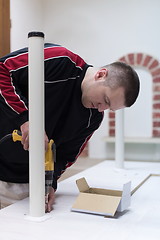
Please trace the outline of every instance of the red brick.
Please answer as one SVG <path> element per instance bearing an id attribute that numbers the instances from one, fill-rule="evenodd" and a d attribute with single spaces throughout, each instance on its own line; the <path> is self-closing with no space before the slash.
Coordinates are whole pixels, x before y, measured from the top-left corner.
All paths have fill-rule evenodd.
<path id="1" fill-rule="evenodd" d="M 160 103 L 156 103 L 154 104 L 153 105 L 153 109 L 160 109 Z"/>
<path id="2" fill-rule="evenodd" d="M 154 137 L 160 137 L 160 130 L 153 130 L 153 134 L 152 132 L 153 136 Z"/>
<path id="3" fill-rule="evenodd" d="M 125 63 L 126 63 L 126 61 L 125 57 L 122 57 L 118 60 Z"/>
<path id="4" fill-rule="evenodd" d="M 143 54 L 142 53 L 138 53 L 137 56 L 137 64 L 140 65 L 141 65 L 142 57 L 143 59 Z"/>
<path id="5" fill-rule="evenodd" d="M 160 75 L 160 68 L 156 69 L 158 70 L 151 71 L 152 76 L 155 76 Z"/>
<path id="6" fill-rule="evenodd" d="M 153 119 L 158 118 L 160 118 L 160 113 L 158 112 L 154 112 L 153 115 Z"/>
<path id="7" fill-rule="evenodd" d="M 132 53 L 130 54 L 128 54 L 128 56 L 129 64 L 134 65 L 135 64 L 134 59 L 134 54 Z"/>
<path id="8" fill-rule="evenodd" d="M 115 121 L 110 121 L 109 124 L 110 127 L 115 127 Z"/>
<path id="9" fill-rule="evenodd" d="M 160 100 L 160 94 L 156 95 L 153 97 L 153 100 Z"/>
<path id="10" fill-rule="evenodd" d="M 156 83 L 160 83 L 160 77 L 155 77 L 154 79 L 153 77 L 153 82 Z"/>
<path id="11" fill-rule="evenodd" d="M 85 151 L 85 148 L 79 156 L 82 157 L 88 157 L 88 151 Z"/>
<path id="12" fill-rule="evenodd" d="M 86 146 L 83 150 L 80 155 L 80 157 L 87 157 L 88 155 L 88 146 Z"/>
<path id="13" fill-rule="evenodd" d="M 160 92 L 160 85 L 156 85 L 156 87 L 155 85 L 153 91 L 156 92 Z"/>
<path id="14" fill-rule="evenodd" d="M 152 59 L 152 57 L 148 55 L 147 55 L 144 60 L 143 65 L 143 66 L 147 67 L 149 63 Z"/>
<path id="15" fill-rule="evenodd" d="M 111 111 L 109 113 L 109 118 L 115 118 L 115 112 Z"/>
<path id="16" fill-rule="evenodd" d="M 149 69 L 151 69 L 157 67 L 159 64 L 160 63 L 156 60 L 155 59 L 149 67 Z"/>
<path id="17" fill-rule="evenodd" d="M 153 127 L 160 127 L 160 121 L 155 121 L 157 122 L 153 122 Z"/>
<path id="18" fill-rule="evenodd" d="M 115 136 L 115 129 L 110 129 L 109 132 L 109 136 Z"/>

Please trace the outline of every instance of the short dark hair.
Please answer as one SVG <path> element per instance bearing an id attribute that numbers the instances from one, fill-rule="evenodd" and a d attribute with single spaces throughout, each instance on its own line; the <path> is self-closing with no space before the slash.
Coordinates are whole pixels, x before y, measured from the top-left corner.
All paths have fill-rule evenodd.
<path id="1" fill-rule="evenodd" d="M 108 86 L 112 88 L 119 87 L 123 87 L 125 92 L 125 106 L 128 107 L 132 106 L 135 102 L 139 94 L 140 84 L 139 78 L 135 70 L 129 65 L 125 63 L 117 61 L 105 66 L 104 67 L 108 69 L 107 84 Z"/>

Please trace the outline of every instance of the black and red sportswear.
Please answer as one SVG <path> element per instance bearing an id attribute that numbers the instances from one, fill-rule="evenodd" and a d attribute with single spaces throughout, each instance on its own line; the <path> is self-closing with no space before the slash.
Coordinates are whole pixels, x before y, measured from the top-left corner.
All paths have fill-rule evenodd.
<path id="1" fill-rule="evenodd" d="M 88 109 L 83 106 L 81 100 L 81 84 L 87 69 L 89 66 L 82 58 L 61 46 L 53 44 L 45 44 L 44 50 L 45 78 L 44 76 L 45 86 L 45 127 L 46 133 L 49 139 L 54 139 L 57 151 L 57 160 L 55 164 L 55 170 L 53 186 L 56 190 L 57 186 L 57 180 L 67 167 L 71 166 L 76 160 L 94 131 L 99 127 L 103 117 L 103 113 L 99 113 L 97 109 Z M 28 120 L 28 49 L 24 48 L 1 58 L 0 61 L 0 138 L 11 132 L 15 129 L 19 129 L 22 124 Z M 28 183 L 28 152 L 23 150 L 21 143 L 14 143 L 10 140 L 7 140 L 0 145 L 0 180 L 8 182 L 21 183 Z"/>

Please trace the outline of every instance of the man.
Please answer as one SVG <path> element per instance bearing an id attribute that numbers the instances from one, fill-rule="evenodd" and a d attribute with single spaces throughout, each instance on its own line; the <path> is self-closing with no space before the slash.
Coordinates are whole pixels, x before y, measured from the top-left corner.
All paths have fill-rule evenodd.
<path id="1" fill-rule="evenodd" d="M 57 152 L 53 184 L 53 188 L 49 195 L 49 201 L 45 211 L 51 212 L 54 199 L 54 192 L 57 187 L 57 180 L 66 169 L 74 163 L 82 151 L 95 130 L 99 127 L 103 118 L 103 111 L 107 109 L 116 110 L 133 105 L 136 100 L 139 93 L 139 79 L 135 71 L 129 66 L 120 62 L 113 63 L 100 68 L 96 68 L 86 63 L 82 58 L 61 46 L 52 44 L 45 44 L 44 52 L 45 60 L 45 142 L 46 146 L 49 139 L 54 139 Z M 28 111 L 28 50 L 25 48 L 12 53 L 0 59 L 0 138 L 11 132 L 15 129 L 19 129 L 22 133 L 22 144 L 13 142 L 12 140 L 8 140 L 0 144 L 0 182 L 2 207 L 10 204 L 18 199 L 22 199 L 28 195 L 28 153 L 29 145 L 28 136 L 29 132 Z"/>

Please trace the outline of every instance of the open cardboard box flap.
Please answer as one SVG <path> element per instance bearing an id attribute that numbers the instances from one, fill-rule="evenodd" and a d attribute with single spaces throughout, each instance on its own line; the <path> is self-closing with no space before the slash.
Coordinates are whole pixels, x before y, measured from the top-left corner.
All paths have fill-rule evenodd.
<path id="1" fill-rule="evenodd" d="M 118 190 L 105 189 L 99 188 L 91 188 L 86 181 L 85 178 L 82 178 L 78 180 L 77 179 L 76 183 L 80 192 L 74 204 L 73 205 L 71 210 L 73 211 L 89 213 L 102 215 L 107 216 L 114 216 L 116 211 L 120 211 L 121 212 L 125 210 L 130 205 L 131 189 L 131 182 L 128 182 L 123 185 L 123 189 L 122 191 Z"/>

